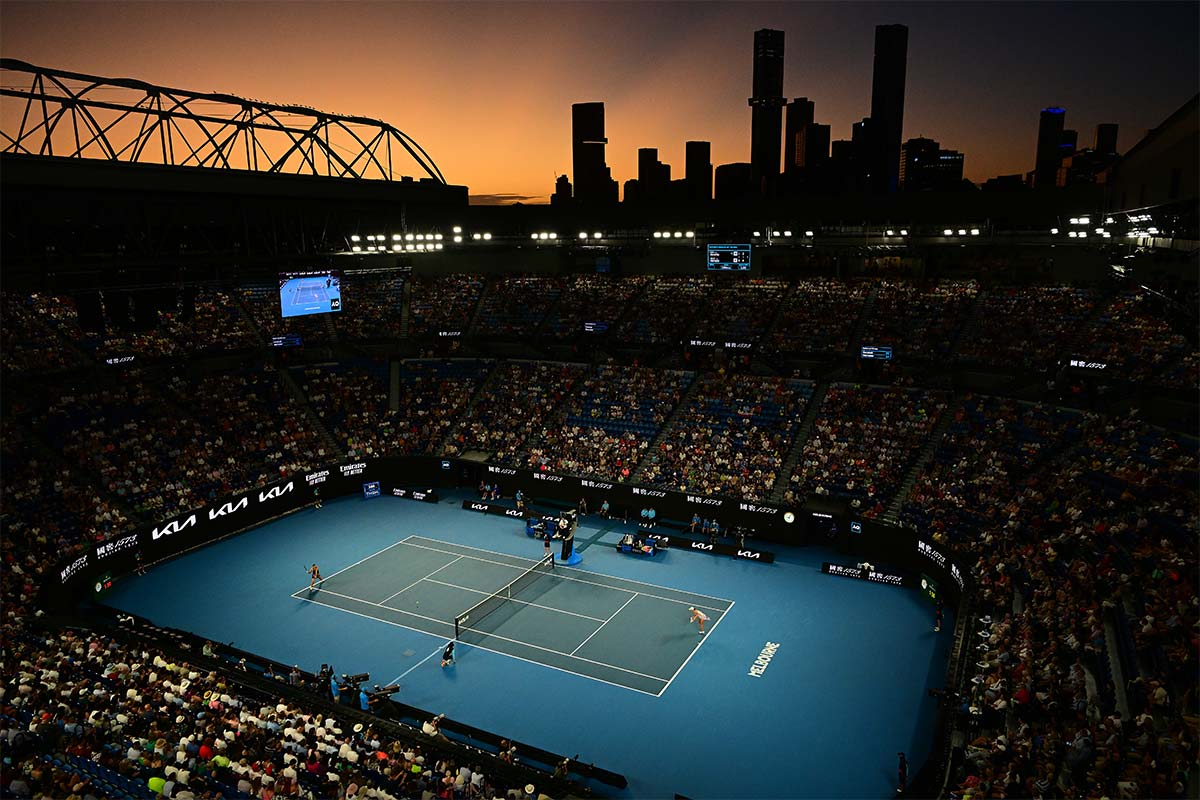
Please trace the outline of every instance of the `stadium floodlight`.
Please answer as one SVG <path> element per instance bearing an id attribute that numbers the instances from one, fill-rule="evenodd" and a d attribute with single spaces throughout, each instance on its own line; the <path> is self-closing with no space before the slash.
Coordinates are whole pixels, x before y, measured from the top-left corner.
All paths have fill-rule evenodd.
<path id="1" fill-rule="evenodd" d="M 977 228 L 971 228 L 970 232 L 972 236 L 976 236 L 980 235 L 980 230 Z"/>
<path id="2" fill-rule="evenodd" d="M 461 226 L 456 225 L 452 227 L 452 232 L 456 234 L 461 234 L 462 230 Z"/>
<path id="3" fill-rule="evenodd" d="M 805 232 L 805 236 L 810 238 L 814 236 L 814 232 L 812 230 L 808 230 Z"/>
<path id="4" fill-rule="evenodd" d="M 353 242 L 359 242 L 361 239 L 359 235 L 355 234 L 356 235 L 351 235 L 350 240 Z"/>
<path id="5" fill-rule="evenodd" d="M 440 233 L 439 233 L 435 235 L 435 236 L 436 241 L 442 241 L 443 237 L 444 236 Z"/>
<path id="6" fill-rule="evenodd" d="M 483 236 L 479 233 L 474 233 L 473 236 L 473 240 L 480 240 Z"/>
<path id="7" fill-rule="evenodd" d="M 1155 235 L 1159 232 L 1157 228 L 1155 227 L 1148 227 L 1148 232 L 1153 235 Z"/>
<path id="8" fill-rule="evenodd" d="M 1111 233 L 1110 233 L 1106 231 L 1104 232 L 1103 233 L 1103 237 L 1107 239 L 1111 237 Z"/>
<path id="9" fill-rule="evenodd" d="M 901 229 L 900 231 L 900 235 L 902 236 L 906 236 L 909 234 L 908 233 L 907 229 Z"/>
<path id="10" fill-rule="evenodd" d="M 424 251 L 426 248 L 425 244 L 421 243 L 417 243 L 416 247 L 418 251 Z"/>
<path id="11" fill-rule="evenodd" d="M 1053 235 L 1057 235 L 1059 233 L 1059 229 L 1056 227 L 1050 229 L 1050 233 Z"/>
<path id="12" fill-rule="evenodd" d="M 463 241 L 463 237 L 460 235 L 455 235 L 452 240 L 456 243 L 460 243 Z"/>
<path id="13" fill-rule="evenodd" d="M 555 232 L 550 232 L 548 235 L 549 239 L 553 240 L 557 239 L 557 233 Z"/>
<path id="14" fill-rule="evenodd" d="M 588 236 L 587 232 L 582 231 L 578 234 L 578 238 L 581 240 L 585 240 L 589 237 Z"/>
<path id="15" fill-rule="evenodd" d="M 414 235 L 410 233 L 405 236 L 405 241 L 410 242 L 414 241 Z"/>
<path id="16" fill-rule="evenodd" d="M 761 232 L 757 231 L 754 231 L 753 234 L 754 237 L 759 237 L 761 236 Z"/>
<path id="17" fill-rule="evenodd" d="M 1077 217 L 1073 217 L 1069 219 L 1069 224 L 1074 225 L 1075 225 L 1079 224 L 1079 220 Z"/>
<path id="18" fill-rule="evenodd" d="M 1078 234 L 1074 231 L 1070 231 L 1069 233 L 1068 231 L 1068 237 L 1071 238 L 1076 238 Z"/>
<path id="19" fill-rule="evenodd" d="M 490 241 L 492 238 L 492 234 L 489 232 L 485 232 L 483 235 L 483 239 L 486 241 Z"/>
<path id="20" fill-rule="evenodd" d="M 1079 225 L 1086 225 L 1090 224 L 1090 217 L 1079 217 Z"/>
<path id="21" fill-rule="evenodd" d="M 538 235 L 536 232 L 531 234 L 531 239 L 536 241 L 538 239 Z"/>
<path id="22" fill-rule="evenodd" d="M 415 250 L 415 245 L 408 243 L 405 247 L 406 251 L 410 252 Z"/>
<path id="23" fill-rule="evenodd" d="M 352 248 L 352 251 L 357 253 L 362 251 L 362 247 L 358 245 L 354 245 Z"/>
<path id="24" fill-rule="evenodd" d="M 889 229 L 887 230 L 886 231 L 886 236 L 890 237 L 894 235 L 894 231 L 893 229 Z"/>
<path id="25" fill-rule="evenodd" d="M 1113 224 L 1115 220 L 1111 217 L 1106 217 L 1105 222 L 1105 224 Z"/>
<path id="26" fill-rule="evenodd" d="M 660 231 L 656 231 L 652 234 L 654 238 L 661 238 L 662 234 Z"/>
<path id="27" fill-rule="evenodd" d="M 677 230 L 674 234 L 674 238 L 681 238 L 683 237 L 683 233 Z"/>
<path id="28" fill-rule="evenodd" d="M 416 234 L 416 239 L 419 241 L 424 241 L 425 239 L 426 238 L 424 234 Z"/>
<path id="29" fill-rule="evenodd" d="M 596 239 L 601 239 L 602 237 L 602 233 L 600 232 L 594 232 L 593 234 L 593 238 Z"/>
<path id="30" fill-rule="evenodd" d="M 375 246 L 373 245 L 368 245 L 367 250 L 369 252 L 374 252 L 375 250 Z"/>
<path id="31" fill-rule="evenodd" d="M 542 232 L 537 236 L 541 240 L 548 240 L 550 235 L 546 232 Z"/>
<path id="32" fill-rule="evenodd" d="M 1097 227 L 1094 232 L 1098 234 L 1103 234 L 1105 230 L 1101 227 Z"/>
<path id="33" fill-rule="evenodd" d="M 442 243 L 437 243 L 436 245 L 436 249 L 440 251 L 445 247 Z"/>
<path id="34" fill-rule="evenodd" d="M 392 249 L 394 252 L 398 252 L 402 250 L 402 245 L 398 243 L 394 244 L 393 243 Z"/>
<path id="35" fill-rule="evenodd" d="M 686 232 L 685 233 L 685 237 L 688 238 L 694 238 L 694 232 L 692 231 L 688 231 Z"/>
<path id="36" fill-rule="evenodd" d="M 965 229 L 958 229 L 958 235 L 961 236 L 965 236 L 967 232 L 966 231 Z"/>
<path id="37" fill-rule="evenodd" d="M 785 230 L 782 235 L 785 237 L 791 237 L 793 232 L 789 230 Z"/>
<path id="38" fill-rule="evenodd" d="M 400 241 L 402 237 L 398 234 L 393 234 L 392 237 L 392 241 Z"/>
<path id="39" fill-rule="evenodd" d="M 375 239 L 374 235 L 367 235 L 366 239 L 368 242 L 372 242 L 376 240 Z"/>
<path id="40" fill-rule="evenodd" d="M 1086 238 L 1088 234 L 1087 233 L 1086 231 L 1080 231 L 1078 235 L 1080 239 L 1081 238 Z"/>
<path id="41" fill-rule="evenodd" d="M 950 229 L 944 229 L 943 233 L 945 236 L 949 236 L 953 235 L 953 231 Z"/>

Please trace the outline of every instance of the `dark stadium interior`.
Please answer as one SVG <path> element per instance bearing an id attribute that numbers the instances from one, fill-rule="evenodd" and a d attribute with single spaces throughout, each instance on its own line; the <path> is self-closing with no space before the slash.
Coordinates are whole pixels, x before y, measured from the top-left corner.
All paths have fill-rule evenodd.
<path id="1" fill-rule="evenodd" d="M 0 658 L 0 796 L 28 798 L 438 798 L 697 797 L 1185 798 L 1199 796 L 1200 290 L 1200 95 L 1184 97 L 1128 149 L 1077 148 L 1056 107 L 1045 108 L 1027 173 L 982 189 L 958 180 L 917 191 L 914 141 L 900 142 L 907 27 L 879 26 L 871 116 L 855 126 L 855 157 L 840 163 L 811 111 L 782 97 L 782 32 L 755 34 L 752 161 L 716 167 L 690 141 L 687 179 L 646 153 L 620 201 L 605 161 L 603 103 L 577 104 L 576 157 L 550 204 L 470 205 L 467 176 L 446 176 L 417 141 L 386 122 L 32 65 L 4 55 L 0 107 L 0 530 L 3 616 Z M 170 140 L 210 112 L 207 143 L 138 163 L 129 154 Z M 102 147 L 63 146 L 69 119 Z M 96 122 L 108 113 L 130 114 L 130 131 Z M 231 163 L 242 140 L 264 163 Z M 825 145 L 819 162 L 800 163 L 814 136 Z M 293 136 L 272 156 L 268 135 Z M 165 112 L 139 100 L 177 98 Z"/>

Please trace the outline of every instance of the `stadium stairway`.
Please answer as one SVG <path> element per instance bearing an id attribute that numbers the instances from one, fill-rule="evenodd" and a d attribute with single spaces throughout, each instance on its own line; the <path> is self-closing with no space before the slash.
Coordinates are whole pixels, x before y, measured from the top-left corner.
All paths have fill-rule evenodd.
<path id="1" fill-rule="evenodd" d="M 898 526 L 900 513 L 918 478 L 924 468 L 932 458 L 949 426 L 953 421 L 957 403 L 953 401 L 947 403 L 921 451 L 908 470 L 904 480 L 896 494 L 889 503 L 880 519 L 885 523 Z"/>
<path id="2" fill-rule="evenodd" d="M 879 287 L 873 287 L 863 303 L 857 320 L 850 336 L 850 351 L 852 355 L 857 356 L 861 343 L 862 338 L 867 322 L 874 312 Z"/>
<path id="3" fill-rule="evenodd" d="M 477 326 L 483 309 L 485 305 L 484 301 L 488 294 L 493 288 L 493 282 L 489 279 L 485 279 L 483 290 L 480 293 L 470 317 L 467 327 L 467 332 L 472 335 L 477 333 Z"/>
<path id="4" fill-rule="evenodd" d="M 292 395 L 304 411 L 310 423 L 319 434 L 327 449 L 332 453 L 344 454 L 344 449 L 338 443 L 310 403 L 301 386 L 296 382 L 289 369 L 283 368 L 277 368 L 282 383 L 286 391 Z"/>
<path id="5" fill-rule="evenodd" d="M 947 363 L 954 363 L 964 343 L 972 340 L 976 334 L 984 308 L 985 301 L 988 293 L 986 289 L 980 288 L 974 299 L 966 322 L 959 332 L 946 357 Z"/>
<path id="6" fill-rule="evenodd" d="M 400 338 L 405 339 L 409 338 L 411 317 L 412 284 L 412 280 L 405 280 L 403 286 L 401 297 L 400 320 L 400 329 L 399 334 Z"/>
<path id="7" fill-rule="evenodd" d="M 800 458 L 805 444 L 809 437 L 829 386 L 829 382 L 820 382 L 815 387 L 807 407 L 804 418 L 796 432 L 788 454 L 777 474 L 776 482 L 769 497 L 770 501 L 776 503 L 782 502 L 785 493 L 789 485 L 789 480 L 793 469 Z"/>
<path id="8" fill-rule="evenodd" d="M 643 480 L 645 470 L 649 463 L 649 459 L 652 454 L 657 453 L 660 446 L 667 434 L 674 426 L 678 418 L 685 408 L 689 407 L 698 392 L 700 384 L 700 373 L 695 373 L 691 383 L 672 412 L 664 422 L 646 450 L 642 459 L 638 464 L 632 476 L 632 482 L 639 482 Z"/>

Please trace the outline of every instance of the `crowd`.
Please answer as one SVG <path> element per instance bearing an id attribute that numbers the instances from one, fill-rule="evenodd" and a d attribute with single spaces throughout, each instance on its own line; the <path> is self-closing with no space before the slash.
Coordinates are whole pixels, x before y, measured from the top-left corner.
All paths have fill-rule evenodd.
<path id="1" fill-rule="evenodd" d="M 365 339 L 395 338 L 401 336 L 402 309 L 406 275 L 393 270 L 343 273 L 341 280 L 342 311 L 334 314 L 332 318 L 339 337 L 358 340 Z"/>
<path id="2" fill-rule="evenodd" d="M 852 345 L 850 339 L 873 285 L 865 281 L 850 282 L 829 278 L 799 279 L 781 304 L 777 321 L 767 339 L 768 349 L 778 353 L 847 353 Z"/>
<path id="3" fill-rule="evenodd" d="M 606 330 L 615 328 L 617 323 L 624 315 L 631 300 L 643 291 L 651 279 L 647 276 L 629 276 L 618 279 L 607 275 L 593 274 L 581 274 L 568 277 L 562 295 L 546 316 L 544 331 L 557 338 L 571 338 L 584 334 L 584 323 L 600 323 L 606 326 Z"/>
<path id="4" fill-rule="evenodd" d="M 575 391 L 566 398 L 561 411 L 562 423 L 549 422 L 529 450 L 528 468 L 600 477 L 609 480 L 628 481 L 647 448 L 681 398 L 692 378 L 690 374 L 677 371 L 611 367 L 599 367 L 577 383 Z"/>
<path id="5" fill-rule="evenodd" d="M 728 494 L 747 500 L 764 500 L 769 496 L 812 392 L 812 384 L 779 378 L 719 373 L 709 373 L 701 377 L 695 394 L 668 429 L 656 448 L 648 453 L 642 467 L 641 480 L 660 487 L 709 495 Z"/>
<path id="6" fill-rule="evenodd" d="M 831 385 L 826 393 L 813 428 L 789 480 L 789 489 L 784 499 L 794 504 L 810 493 L 844 498 L 865 517 L 874 518 L 883 513 L 887 501 L 895 494 L 909 466 L 929 437 L 945 406 L 944 398 L 938 393 L 892 387 Z"/>
<path id="7" fill-rule="evenodd" d="M 1191 379 L 1195 377 L 1196 348 L 1170 326 L 1154 308 L 1154 298 L 1144 289 L 1121 292 L 1102 311 L 1089 329 L 1081 332 L 1073 344 L 1073 353 L 1089 361 L 1106 363 L 1123 380 L 1168 382 L 1175 388 L 1195 390 L 1198 383 Z M 1179 369 L 1185 358 L 1189 359 L 1192 369 Z"/>
<path id="8" fill-rule="evenodd" d="M 73 317 L 73 305 L 68 298 L 35 294 L 27 295 L 5 292 L 0 295 L 0 363 L 7 374 L 15 374 L 29 371 L 48 372 L 75 367 L 83 363 L 83 355 L 70 341 L 59 336 L 59 328 L 67 323 L 55 319 L 55 315 L 64 318 Z M 74 341 L 81 339 L 77 334 Z"/>
<path id="9" fill-rule="evenodd" d="M 498 279 L 490 285 L 481 302 L 476 330 L 480 335 L 503 335 L 508 336 L 529 335 L 534 333 L 563 290 L 566 282 L 562 278 L 546 276 L 540 277 L 517 276 Z"/>
<path id="10" fill-rule="evenodd" d="M 697 339 L 750 343 L 756 342 L 772 322 L 788 287 L 787 282 L 780 279 L 735 277 L 727 280 L 716 282 L 707 298 L 707 303 L 704 313 L 698 315 L 692 336 Z"/>
<path id="11" fill-rule="evenodd" d="M 944 281 L 921 284 L 882 280 L 877 283 L 874 307 L 867 319 L 862 338 L 864 345 L 893 346 L 899 357 L 938 359 L 947 358 L 971 311 L 978 289 L 975 281 Z"/>
<path id="12" fill-rule="evenodd" d="M 1095 290 L 1065 286 L 1024 286 L 1020 287 L 996 287 L 988 289 L 977 315 L 973 335 L 964 338 L 958 352 L 958 360 L 999 368 L 1053 369 L 1065 355 L 1079 355 L 1065 352 L 1065 343 L 1073 341 L 1089 320 L 1101 299 Z"/>
<path id="13" fill-rule="evenodd" d="M 485 286 L 484 277 L 476 275 L 455 274 L 436 277 L 414 277 L 411 282 L 410 331 L 413 335 L 422 336 L 436 335 L 442 332 L 463 332 L 467 331 Z"/>
<path id="14" fill-rule="evenodd" d="M 654 277 L 641 293 L 632 297 L 623 317 L 616 327 L 614 338 L 624 342 L 646 345 L 681 344 L 706 309 L 714 282 L 708 276 Z"/>

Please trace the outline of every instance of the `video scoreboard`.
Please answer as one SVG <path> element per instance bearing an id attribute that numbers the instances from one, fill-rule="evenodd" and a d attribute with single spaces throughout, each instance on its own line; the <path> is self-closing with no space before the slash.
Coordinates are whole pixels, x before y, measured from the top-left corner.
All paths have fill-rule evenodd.
<path id="1" fill-rule="evenodd" d="M 751 244 L 707 244 L 707 269 L 711 271 L 749 271 L 751 267 Z"/>

